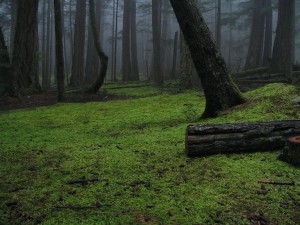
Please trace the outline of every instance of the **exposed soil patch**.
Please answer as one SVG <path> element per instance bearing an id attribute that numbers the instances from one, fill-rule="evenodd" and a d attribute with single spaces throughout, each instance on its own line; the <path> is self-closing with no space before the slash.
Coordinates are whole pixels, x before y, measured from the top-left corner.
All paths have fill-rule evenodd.
<path id="1" fill-rule="evenodd" d="M 39 94 L 32 94 L 23 96 L 19 98 L 3 97 L 0 98 L 0 111 L 6 111 L 16 109 L 32 108 L 44 106 L 52 105 L 57 103 L 57 98 L 55 92 L 46 92 Z M 123 100 L 132 98 L 133 97 L 109 94 L 102 92 L 95 94 L 89 94 L 72 91 L 66 93 L 65 102 L 72 103 L 96 102 L 104 102 L 114 100 Z"/>

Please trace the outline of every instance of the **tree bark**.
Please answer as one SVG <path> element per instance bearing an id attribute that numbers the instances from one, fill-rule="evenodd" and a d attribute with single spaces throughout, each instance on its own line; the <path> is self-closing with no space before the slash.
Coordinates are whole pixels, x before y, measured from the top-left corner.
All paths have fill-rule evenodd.
<path id="1" fill-rule="evenodd" d="M 35 77 L 36 69 L 37 54 L 36 50 L 36 43 L 38 40 L 36 29 L 37 27 L 38 0 L 26 1 L 18 0 L 17 18 L 15 35 L 14 42 L 14 48 L 12 62 L 12 78 L 14 89 L 14 96 L 19 96 L 24 89 L 29 88 L 32 84 L 33 78 Z"/>
<path id="2" fill-rule="evenodd" d="M 139 79 L 139 69 L 138 65 L 137 46 L 137 40 L 136 15 L 136 0 L 131 0 L 131 12 L 130 10 L 131 18 L 130 24 L 131 30 L 131 48 L 132 64 L 131 68 L 132 68 L 130 81 L 138 81 Z"/>
<path id="3" fill-rule="evenodd" d="M 7 46 L 6 47 L 4 36 L 2 31 L 2 27 L 0 25 L 0 96 L 7 94 L 11 95 L 13 93 L 11 93 L 13 89 L 11 86 L 10 80 L 11 72 L 11 68 L 9 54 Z"/>
<path id="4" fill-rule="evenodd" d="M 189 49 L 190 49 L 191 55 L 195 65 L 203 87 L 206 99 L 206 107 L 202 117 L 204 118 L 217 116 L 218 112 L 220 111 L 245 102 L 245 101 L 240 92 L 232 80 L 227 70 L 227 68 L 223 58 L 220 52 L 216 47 L 214 42 L 211 37 L 213 37 L 207 26 L 203 18 L 195 0 L 170 0 Z"/>
<path id="5" fill-rule="evenodd" d="M 172 66 L 171 79 L 175 79 L 176 77 L 176 70 L 177 58 L 177 54 L 178 38 L 178 31 L 176 31 L 174 37 L 173 55 L 173 61 Z"/>
<path id="6" fill-rule="evenodd" d="M 87 54 L 85 68 L 85 83 L 89 85 L 94 83 L 98 75 L 99 71 L 99 67 L 100 65 L 98 55 L 94 43 L 93 33 L 91 25 L 90 19 L 89 17 L 88 34 Z M 96 1 L 95 8 L 96 6 L 96 25 L 98 29 L 99 29 L 101 22 L 101 15 L 100 17 L 101 11 L 101 7 L 102 1 Z"/>
<path id="7" fill-rule="evenodd" d="M 287 1 L 283 0 L 279 0 L 278 15 L 278 20 L 276 34 L 274 43 L 272 61 L 270 69 L 273 72 L 285 72 L 287 77 L 291 79 L 290 74 L 292 71 L 294 59 L 293 50 L 295 39 L 295 26 L 294 28 L 295 22 L 295 0 L 291 0 Z"/>
<path id="8" fill-rule="evenodd" d="M 96 82 L 86 91 L 89 93 L 93 94 L 97 93 L 99 89 L 100 89 L 104 82 L 107 70 L 108 64 L 108 58 L 101 47 L 99 38 L 99 34 L 96 23 L 95 12 L 95 7 L 94 0 L 89 0 L 90 10 L 90 20 L 92 28 L 94 40 L 94 44 L 98 54 L 101 64 L 101 68 L 98 76 Z"/>
<path id="9" fill-rule="evenodd" d="M 264 40 L 264 21 L 265 15 L 263 9 L 264 11 L 264 1 L 266 0 L 252 0 L 253 6 L 252 26 L 251 31 L 250 40 L 247 57 L 246 60 L 245 68 L 243 69 L 247 70 L 256 68 L 260 67 L 260 66 L 262 62 L 263 46 Z"/>
<path id="10" fill-rule="evenodd" d="M 268 122 L 246 123 L 211 125 L 200 125 L 188 126 L 186 133 L 186 154 L 189 156 L 198 156 L 211 155 L 221 153 L 249 152 L 278 150 L 284 147 L 286 142 L 286 139 L 292 136 L 300 135 L 300 120 L 295 120 L 293 121 L 276 121 Z"/>
<path id="11" fill-rule="evenodd" d="M 124 0 L 124 5 L 123 24 L 122 43 L 122 80 L 124 81 L 128 81 L 131 75 L 131 63 L 130 44 L 130 1 L 132 0 Z"/>
<path id="12" fill-rule="evenodd" d="M 161 8 L 160 0 L 152 0 L 152 15 L 153 45 L 153 67 L 152 72 L 154 76 L 154 80 L 157 86 L 162 87 L 164 82 L 161 67 L 161 22 L 160 18 Z"/>
<path id="13" fill-rule="evenodd" d="M 265 0 L 264 10 L 265 12 L 265 34 L 264 45 L 263 58 L 263 62 L 262 66 L 267 66 L 270 64 L 272 55 L 273 37 L 273 17 L 272 0 Z"/>
<path id="14" fill-rule="evenodd" d="M 70 86 L 74 87 L 78 87 L 83 85 L 84 81 L 84 59 L 85 39 L 85 35 L 86 7 L 86 0 L 77 0 L 76 9 L 75 29 L 74 38 L 74 51 L 72 63 L 72 73 L 70 82 Z"/>
<path id="15" fill-rule="evenodd" d="M 59 0 L 54 0 L 54 4 L 55 22 L 55 27 L 56 47 L 56 66 L 57 80 L 58 96 L 58 100 L 59 102 L 64 101 L 64 80 L 65 74 L 64 69 L 64 65 L 63 44 L 62 26 L 61 5 L 61 1 Z"/>

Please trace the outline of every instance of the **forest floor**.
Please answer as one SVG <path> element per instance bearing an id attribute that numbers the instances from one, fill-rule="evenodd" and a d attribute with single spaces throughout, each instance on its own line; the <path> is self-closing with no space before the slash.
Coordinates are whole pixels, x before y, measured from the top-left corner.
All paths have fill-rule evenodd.
<path id="1" fill-rule="evenodd" d="M 199 123 L 204 124 L 279 120 L 300 118 L 300 109 L 290 101 L 300 95 L 299 87 L 281 84 L 272 84 L 244 94 L 248 101 L 244 104 L 222 112 L 218 118 L 202 120 L 198 119 L 204 108 L 204 97 L 202 93 L 172 89 L 161 90 L 150 86 L 126 86 L 108 85 L 104 87 L 103 98 L 93 102 L 63 103 L 40 107 L 34 104 L 29 108 L 0 111 L 0 224 L 101 224 L 300 224 L 300 185 L 289 186 L 259 185 L 258 180 L 300 181 L 300 169 L 278 160 L 279 152 L 264 152 L 237 154 L 228 154 L 197 158 L 188 158 L 184 151 L 184 136 L 187 125 Z M 94 182 L 85 182 L 81 184 L 72 184 L 68 182 L 81 179 L 95 179 Z M 122 99 L 112 99 L 104 96 L 118 96 Z"/>

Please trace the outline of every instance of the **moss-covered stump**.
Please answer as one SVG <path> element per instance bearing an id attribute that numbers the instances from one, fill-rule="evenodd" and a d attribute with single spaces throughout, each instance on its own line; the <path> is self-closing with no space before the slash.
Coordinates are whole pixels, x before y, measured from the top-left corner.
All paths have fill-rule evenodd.
<path id="1" fill-rule="evenodd" d="M 289 138 L 287 142 L 287 146 L 284 148 L 283 153 L 281 158 L 285 161 L 291 163 L 291 164 L 299 166 L 300 164 L 300 136 L 296 136 L 296 137 Z"/>

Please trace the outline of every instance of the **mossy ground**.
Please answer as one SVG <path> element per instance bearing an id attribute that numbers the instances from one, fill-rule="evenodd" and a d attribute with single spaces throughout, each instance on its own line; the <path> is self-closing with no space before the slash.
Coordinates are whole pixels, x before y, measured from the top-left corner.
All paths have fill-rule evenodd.
<path id="1" fill-rule="evenodd" d="M 204 108 L 204 96 L 200 93 L 189 91 L 177 94 L 156 89 L 150 86 L 134 88 L 117 89 L 105 88 L 110 93 L 133 95 L 141 98 L 103 102 L 57 104 L 52 106 L 5 112 L 0 114 L 0 223 L 5 224 L 155 224 L 261 224 L 300 224 L 300 186 L 286 186 L 264 185 L 269 191 L 264 195 L 257 193 L 262 188 L 258 180 L 300 181 L 300 169 L 277 160 L 278 152 L 219 155 L 193 159 L 187 158 L 184 152 L 184 134 L 187 125 L 191 123 L 226 123 L 248 121 L 261 121 L 291 119 L 300 119 L 299 109 L 290 102 L 300 94 L 295 86 L 272 84 L 260 89 L 246 93 L 247 103 L 221 113 L 219 118 L 204 120 L 198 120 Z M 85 184 L 69 185 L 65 182 L 81 178 L 99 178 L 99 182 Z M 60 208 L 64 206 L 84 207 L 76 209 Z M 8 201 L 15 202 L 13 206 L 7 206 Z"/>

